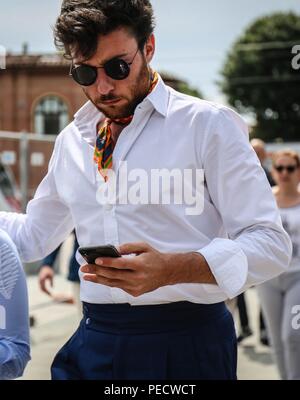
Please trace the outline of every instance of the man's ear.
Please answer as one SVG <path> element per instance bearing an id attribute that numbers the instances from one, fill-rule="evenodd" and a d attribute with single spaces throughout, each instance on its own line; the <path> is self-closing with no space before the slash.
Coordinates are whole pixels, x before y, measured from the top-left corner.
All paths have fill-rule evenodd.
<path id="1" fill-rule="evenodd" d="M 155 51 L 155 38 L 154 34 L 151 34 L 151 35 L 148 39 L 145 45 L 144 49 L 144 53 L 146 60 L 148 64 L 150 63 L 154 55 Z"/>

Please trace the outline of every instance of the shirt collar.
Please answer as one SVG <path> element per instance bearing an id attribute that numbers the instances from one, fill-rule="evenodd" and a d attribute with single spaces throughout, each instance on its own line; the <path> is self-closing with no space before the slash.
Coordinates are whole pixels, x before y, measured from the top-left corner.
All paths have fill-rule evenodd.
<path id="1" fill-rule="evenodd" d="M 95 128 L 98 123 L 104 116 L 93 104 L 91 101 L 88 101 L 78 110 L 74 116 L 74 122 L 83 137 L 89 141 L 94 142 L 96 135 Z M 160 75 L 159 74 L 159 79 L 157 84 L 153 91 L 146 97 L 140 105 L 142 109 L 144 104 L 148 104 L 150 103 L 155 110 L 164 117 L 168 116 L 167 115 L 169 99 L 169 92 L 168 88 L 164 83 Z"/>
<path id="2" fill-rule="evenodd" d="M 167 115 L 168 106 L 169 100 L 169 92 L 167 87 L 164 83 L 160 75 L 159 74 L 159 79 L 157 84 L 153 91 L 146 97 L 144 101 L 150 101 L 153 106 L 157 112 L 161 114 L 164 117 L 168 116 Z"/>

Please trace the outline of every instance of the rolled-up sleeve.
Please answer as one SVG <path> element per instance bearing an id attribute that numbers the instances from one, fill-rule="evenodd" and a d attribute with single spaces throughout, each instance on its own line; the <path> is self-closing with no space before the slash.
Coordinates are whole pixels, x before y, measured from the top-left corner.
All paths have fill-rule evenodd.
<path id="1" fill-rule="evenodd" d="M 62 201 L 57 192 L 55 177 L 57 166 L 57 159 L 62 156 L 60 150 L 60 136 L 56 141 L 54 150 L 49 164 L 48 173 L 38 187 L 33 200 L 28 203 L 26 214 L 21 214 L 5 212 L 0 212 L 0 228 L 7 232 L 17 246 L 21 259 L 25 262 L 30 262 L 40 260 L 49 254 L 61 244 L 72 231 L 75 227 L 69 209 L 66 204 Z"/>
<path id="2" fill-rule="evenodd" d="M 214 114 L 207 129 L 202 158 L 204 162 L 205 180 L 211 200 L 221 216 L 228 238 L 216 238 L 206 246 L 199 250 L 208 263 L 218 285 L 229 298 L 234 297 L 249 287 L 270 279 L 285 271 L 289 266 L 292 250 L 290 238 L 283 229 L 278 209 L 268 181 L 256 155 L 249 142 L 246 124 L 235 112 L 225 107 L 220 107 Z"/>

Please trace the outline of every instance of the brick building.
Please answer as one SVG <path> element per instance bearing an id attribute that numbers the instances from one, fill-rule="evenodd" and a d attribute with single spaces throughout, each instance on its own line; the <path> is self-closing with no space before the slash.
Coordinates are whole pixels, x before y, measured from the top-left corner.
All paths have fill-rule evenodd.
<path id="1" fill-rule="evenodd" d="M 85 97 L 81 90 L 68 75 L 69 67 L 69 63 L 61 57 L 57 55 L 8 55 L 6 66 L 6 70 L 0 71 L 0 131 L 29 132 L 44 134 L 57 134 L 71 120 L 73 115 L 85 101 Z"/>
<path id="2" fill-rule="evenodd" d="M 53 148 L 55 137 L 72 119 L 76 112 L 87 100 L 82 90 L 69 75 L 70 63 L 58 54 L 42 55 L 29 55 L 25 45 L 23 54 L 17 55 L 8 55 L 6 59 L 6 70 L 0 70 L 0 155 L 2 162 L 10 167 L 22 191 L 24 203 L 32 197 L 38 185 L 46 173 L 49 161 Z M 182 82 L 169 76 L 163 75 L 164 82 L 177 89 Z M 21 132 L 33 133 L 33 135 L 22 136 Z"/>
<path id="3" fill-rule="evenodd" d="M 69 75 L 70 63 L 61 56 L 57 54 L 45 55 L 29 55 L 25 53 L 21 55 L 8 55 L 6 62 L 6 70 L 0 70 L 0 131 L 23 132 L 29 132 L 43 134 L 56 134 L 66 126 L 76 112 L 87 100 L 82 90 L 73 80 Z M 171 86 L 177 88 L 180 81 L 170 77 L 164 76 L 165 81 Z"/>

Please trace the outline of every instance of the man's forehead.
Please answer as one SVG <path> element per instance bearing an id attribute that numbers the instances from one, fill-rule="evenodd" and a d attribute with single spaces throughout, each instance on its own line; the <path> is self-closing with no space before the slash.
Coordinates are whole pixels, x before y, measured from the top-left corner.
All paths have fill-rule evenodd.
<path id="1" fill-rule="evenodd" d="M 88 58 L 84 57 L 80 54 L 80 49 L 77 51 L 71 51 L 71 55 L 74 63 L 78 64 L 83 63 L 95 62 L 103 64 L 113 58 L 119 57 L 123 57 L 132 53 L 132 51 L 136 50 L 138 44 L 136 39 L 128 30 L 118 29 L 106 35 L 99 35 L 97 44 L 97 48 L 92 56 Z"/>
<path id="2" fill-rule="evenodd" d="M 121 53 L 112 52 L 110 56 L 106 57 L 100 56 L 99 58 L 97 54 L 95 54 L 88 58 L 84 58 L 79 56 L 72 58 L 74 64 L 79 64 L 77 65 L 84 64 L 91 64 L 95 63 L 101 65 L 105 64 L 106 62 L 111 60 L 115 58 L 121 58 L 125 57 L 130 54 L 129 52 L 125 52 Z"/>

